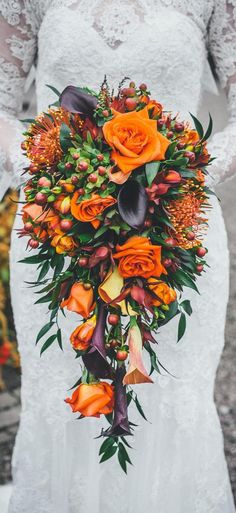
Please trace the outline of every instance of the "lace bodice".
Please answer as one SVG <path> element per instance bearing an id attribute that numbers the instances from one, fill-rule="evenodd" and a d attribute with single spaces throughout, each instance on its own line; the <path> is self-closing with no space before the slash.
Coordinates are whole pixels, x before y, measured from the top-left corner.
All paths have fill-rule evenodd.
<path id="1" fill-rule="evenodd" d="M 1 32 L 0 47 L 0 118 L 1 140 L 0 161 L 2 180 L 2 192 L 12 182 L 19 183 L 21 171 L 27 163 L 18 150 L 23 126 L 15 120 L 21 108 L 25 81 L 33 62 L 37 60 L 37 96 L 39 109 L 44 108 L 52 97 L 45 87 L 45 83 L 49 82 L 61 88 L 71 82 L 96 86 L 106 71 L 114 85 L 126 73 L 135 78 L 147 81 L 153 91 L 167 107 L 184 113 L 189 110 L 196 112 L 200 100 L 202 84 L 212 80 L 207 63 L 208 52 L 212 57 L 216 73 L 222 86 L 228 88 L 229 122 L 225 130 L 212 138 L 210 149 L 219 159 L 213 163 L 211 173 L 214 184 L 234 174 L 235 162 L 236 108 L 236 0 L 200 0 L 196 2 L 189 0 L 117 0 L 109 1 L 109 10 L 107 0 L 56 0 L 0 0 L 0 28 Z"/>

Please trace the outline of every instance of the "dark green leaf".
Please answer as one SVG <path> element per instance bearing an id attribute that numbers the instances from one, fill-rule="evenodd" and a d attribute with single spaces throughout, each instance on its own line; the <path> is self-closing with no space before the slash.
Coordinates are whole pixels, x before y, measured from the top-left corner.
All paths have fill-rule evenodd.
<path id="1" fill-rule="evenodd" d="M 49 331 L 54 324 L 53 322 L 50 322 L 48 323 L 42 327 L 37 336 L 36 341 L 36 345 L 42 337 Z"/>
<path id="2" fill-rule="evenodd" d="M 191 305 L 190 300 L 185 300 L 181 302 L 180 305 L 190 317 L 191 313 L 192 315 L 192 309 Z"/>
<path id="3" fill-rule="evenodd" d="M 204 134 L 204 131 L 202 126 L 200 122 L 194 115 L 190 113 L 191 116 L 194 122 L 194 124 L 200 138 L 201 140 Z"/>
<path id="4" fill-rule="evenodd" d="M 57 336 L 58 344 L 61 350 L 63 350 L 62 341 L 61 329 L 58 329 L 57 334 Z"/>
<path id="5" fill-rule="evenodd" d="M 103 455 L 100 460 L 100 464 L 101 463 L 111 458 L 116 452 L 118 448 L 118 446 L 116 446 L 112 445 L 112 446 L 107 449 L 107 450 Z"/>
<path id="6" fill-rule="evenodd" d="M 184 313 L 181 313 L 179 322 L 178 327 L 178 343 L 183 336 L 185 332 L 186 328 L 186 317 Z"/>
<path id="7" fill-rule="evenodd" d="M 132 463 L 129 456 L 127 451 L 122 443 L 120 441 L 119 446 L 119 452 L 121 452 L 123 458 L 131 464 L 132 464 Z"/>
<path id="8" fill-rule="evenodd" d="M 159 161 L 154 161 L 147 164 L 146 163 L 145 170 L 148 184 L 149 188 L 151 186 L 153 181 L 157 174 L 160 167 L 161 162 Z"/>
<path id="9" fill-rule="evenodd" d="M 71 145 L 71 139 L 70 135 L 71 131 L 69 127 L 64 123 L 62 123 L 60 131 L 60 144 L 63 151 L 63 152 L 67 152 L 68 149 Z"/>
<path id="10" fill-rule="evenodd" d="M 204 136 L 202 139 L 202 141 L 203 141 L 207 140 L 210 136 L 212 132 L 213 124 L 212 118 L 209 112 L 209 122 L 208 127 Z"/>
<path id="11" fill-rule="evenodd" d="M 55 334 L 53 335 L 46 340 L 42 347 L 40 352 L 40 356 L 42 355 L 44 351 L 48 349 L 50 347 L 57 337 L 57 334 Z"/>
<path id="12" fill-rule="evenodd" d="M 53 86 L 52 86 L 48 84 L 46 84 L 46 88 L 47 87 L 50 89 L 59 97 L 61 93 Z"/>
<path id="13" fill-rule="evenodd" d="M 25 258 L 19 261 L 19 263 L 33 264 L 42 263 L 42 261 L 49 259 L 47 255 L 37 254 L 38 255 L 33 255 Z"/>
<path id="14" fill-rule="evenodd" d="M 102 444 L 99 451 L 99 455 L 100 455 L 106 452 L 108 448 L 112 446 L 113 444 L 114 446 L 115 441 L 113 437 L 110 437 L 106 439 Z"/>
<path id="15" fill-rule="evenodd" d="M 138 400 L 137 395 L 135 398 L 135 402 L 137 409 L 142 417 L 147 421 L 147 419 L 141 406 L 141 405 Z"/>
<path id="16" fill-rule="evenodd" d="M 39 282 L 45 277 L 49 270 L 50 266 L 50 261 L 48 260 L 46 260 L 43 265 L 42 264 L 41 270 L 39 274 L 38 279 Z"/>

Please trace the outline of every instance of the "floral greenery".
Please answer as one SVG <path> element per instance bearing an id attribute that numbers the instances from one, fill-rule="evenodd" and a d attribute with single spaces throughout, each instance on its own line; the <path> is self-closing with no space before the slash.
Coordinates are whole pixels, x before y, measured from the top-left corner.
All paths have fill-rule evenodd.
<path id="1" fill-rule="evenodd" d="M 197 280 L 207 265 L 205 258 L 207 251 L 201 244 L 207 225 L 206 211 L 209 207 L 209 191 L 205 184 L 206 169 L 211 161 L 206 144 L 212 128 L 211 118 L 205 134 L 199 121 L 192 115 L 194 128 L 171 113 L 164 111 L 162 105 L 151 97 L 146 84 L 136 87 L 132 81 L 128 88 L 121 82 L 116 95 L 110 92 L 106 79 L 98 92 L 70 86 L 60 94 L 50 86 L 59 97 L 57 102 L 34 120 L 24 120 L 29 123 L 22 148 L 30 160 L 28 171 L 30 176 L 25 185 L 25 203 L 22 210 L 23 226 L 18 235 L 29 237 L 27 246 L 37 252 L 21 261 L 38 266 L 38 277 L 34 285 L 40 298 L 35 303 L 48 303 L 49 322 L 41 328 L 36 340 L 37 345 L 43 339 L 41 354 L 56 342 L 62 350 L 63 335 L 59 325 L 59 311 L 66 309 L 83 316 L 70 338 L 73 349 L 85 368 L 82 375 L 73 387 L 72 397 L 65 399 L 74 412 L 80 412 L 80 417 L 105 415 L 110 425 L 100 435 L 105 438 L 100 450 L 101 463 L 116 454 L 124 472 L 131 462 L 127 450 L 130 446 L 125 437 L 133 434 L 134 425 L 128 418 L 128 405 L 133 401 L 142 417 L 146 419 L 136 393 L 130 386 L 137 383 L 152 382 L 152 372 L 165 370 L 158 358 L 154 334 L 175 316 L 179 316 L 177 341 L 184 336 L 186 325 L 186 316 L 192 313 L 191 303 L 183 297 L 185 286 L 198 292 Z M 142 350 L 146 350 L 150 357 L 150 373 L 145 369 L 142 359 Z"/>

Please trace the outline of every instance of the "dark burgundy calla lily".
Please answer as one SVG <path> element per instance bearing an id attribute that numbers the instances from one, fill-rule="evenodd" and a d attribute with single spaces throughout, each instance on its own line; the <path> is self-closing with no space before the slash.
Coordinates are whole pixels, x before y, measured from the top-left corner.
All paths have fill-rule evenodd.
<path id="1" fill-rule="evenodd" d="M 98 378 L 111 379 L 114 377 L 112 369 L 106 358 L 106 352 L 104 342 L 105 336 L 106 314 L 106 309 L 104 303 L 100 302 L 98 306 L 98 312 L 97 323 L 93 335 L 91 343 L 91 348 L 88 353 L 83 356 L 83 359 L 86 369 Z"/>
<path id="2" fill-rule="evenodd" d="M 70 112 L 85 115 L 89 117 L 92 117 L 97 106 L 98 101 L 96 97 L 88 93 L 81 88 L 73 86 L 67 86 L 60 95 L 59 100 L 61 107 Z"/>
<path id="3" fill-rule="evenodd" d="M 130 179 L 124 184 L 119 193 L 118 198 L 118 209 L 121 216 L 124 221 L 130 226 L 135 229 L 140 229 L 143 225 L 146 217 L 148 205 L 148 197 L 144 187 L 134 179 Z"/>
<path id="4" fill-rule="evenodd" d="M 114 417 L 113 421 L 112 426 L 102 433 L 103 436 L 121 436 L 132 435 L 130 428 L 128 417 L 128 412 L 126 392 L 126 386 L 123 385 L 123 379 L 126 373 L 125 365 L 117 366 L 115 380 L 115 398 Z"/>

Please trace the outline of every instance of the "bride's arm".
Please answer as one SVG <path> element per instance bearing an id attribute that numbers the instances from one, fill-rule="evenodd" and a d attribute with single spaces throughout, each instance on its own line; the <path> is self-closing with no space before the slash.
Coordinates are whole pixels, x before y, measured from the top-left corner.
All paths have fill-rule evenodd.
<path id="1" fill-rule="evenodd" d="M 0 0 L 0 199 L 9 186 L 17 186 L 22 179 L 21 175 L 24 168 L 27 164 L 26 159 L 22 154 L 20 146 L 22 138 L 23 124 L 16 119 L 22 107 L 24 84 L 34 59 L 36 51 L 36 26 L 32 23 L 31 14 L 27 9 L 25 0 L 19 0 L 16 2 L 8 2 Z"/>
<path id="2" fill-rule="evenodd" d="M 236 175 L 236 0 L 215 0 L 215 6 L 209 28 L 209 50 L 213 59 L 217 75 L 221 85 L 226 91 L 228 102 L 228 123 L 224 130 L 214 135 L 209 144 L 209 150 L 213 157 L 218 157 L 213 162 L 210 169 L 210 176 L 211 185 L 215 185 Z"/>

